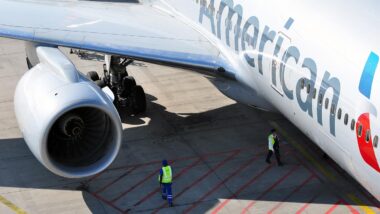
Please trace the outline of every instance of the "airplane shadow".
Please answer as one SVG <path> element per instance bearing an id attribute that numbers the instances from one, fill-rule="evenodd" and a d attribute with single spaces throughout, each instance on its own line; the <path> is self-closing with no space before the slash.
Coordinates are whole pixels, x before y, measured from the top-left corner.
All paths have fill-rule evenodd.
<path id="1" fill-rule="evenodd" d="M 170 112 L 163 106 L 154 101 L 158 100 L 152 95 L 147 95 L 148 106 L 146 114 L 133 117 L 124 117 L 123 121 L 133 126 L 124 130 L 123 146 L 118 157 L 110 168 L 113 168 L 159 160 L 163 157 L 174 159 L 188 156 L 186 150 L 183 154 L 179 148 L 185 148 L 197 153 L 216 150 L 218 152 L 225 150 L 238 149 L 245 146 L 258 147 L 257 138 L 264 141 L 266 137 L 266 130 L 259 130 L 252 139 L 246 134 L 247 139 L 242 143 L 232 141 L 226 148 L 218 146 L 218 142 L 223 138 L 225 130 L 232 129 L 246 133 L 252 132 L 252 130 L 240 127 L 233 127 L 240 123 L 247 124 L 263 123 L 263 116 L 275 120 L 285 120 L 280 116 L 260 111 L 238 104 L 234 104 L 203 112 L 189 114 L 185 113 L 181 114 Z M 62 190 L 74 190 L 81 191 L 85 202 L 92 213 L 120 213 L 96 198 L 92 192 L 98 187 L 91 183 L 84 190 L 80 190 L 89 179 L 68 179 L 57 176 L 48 171 L 35 159 L 22 138 L 0 140 L 0 163 L 1 169 L 0 186 L 5 187 Z M 309 203 L 310 197 L 294 197 L 286 198 L 281 194 L 269 195 L 261 197 L 258 201 L 279 201 L 304 204 Z M 337 197 L 319 197 L 312 203 L 335 205 Z M 217 199 L 202 205 L 196 212 L 205 213 L 217 205 Z M 257 200 L 257 194 L 244 194 L 236 198 L 243 200 Z M 230 192 L 221 192 L 213 197 L 223 199 L 230 197 Z M 135 212 L 152 212 L 156 205 L 152 204 L 153 208 L 141 209 L 136 208 Z M 201 139 L 206 137 L 208 143 L 193 143 L 197 141 L 188 139 Z M 326 184 L 321 183 L 311 187 L 310 191 L 315 190 Z M 105 179 L 110 182 L 115 179 L 116 175 Z M 357 186 L 359 185 L 349 176 L 345 175 L 349 179 Z M 174 212 L 179 212 L 177 208 L 188 204 L 179 204 Z M 200 198 L 195 196 L 189 201 L 196 201 Z M 370 203 L 361 205 L 374 206 Z M 123 180 L 129 180 L 127 175 Z M 181 142 L 186 138 L 188 142 Z M 158 193 L 153 197 L 160 197 Z M 348 201 L 348 204 L 357 205 Z M 214 133 L 208 136 L 208 132 Z M 154 167 L 160 166 L 156 164 Z M 141 173 L 149 173 L 145 171 Z"/>

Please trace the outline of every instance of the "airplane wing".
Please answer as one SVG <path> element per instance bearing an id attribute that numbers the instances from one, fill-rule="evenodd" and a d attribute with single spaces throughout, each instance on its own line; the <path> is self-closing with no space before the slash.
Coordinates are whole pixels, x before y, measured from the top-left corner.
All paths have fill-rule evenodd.
<path id="1" fill-rule="evenodd" d="M 187 67 L 191 67 L 222 71 L 227 70 L 228 62 L 222 55 L 217 48 L 198 31 L 186 23 L 184 19 L 175 15 L 175 13 L 158 4 L 146 3 L 118 3 L 63 1 L 19 0 L 0 0 L 0 36 L 10 38 L 51 45 L 69 47 L 125 56 L 135 59 L 150 62 Z"/>

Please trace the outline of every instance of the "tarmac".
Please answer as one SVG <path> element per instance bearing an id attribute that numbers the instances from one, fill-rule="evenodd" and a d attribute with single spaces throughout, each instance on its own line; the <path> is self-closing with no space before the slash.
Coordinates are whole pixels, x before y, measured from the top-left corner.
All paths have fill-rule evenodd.
<path id="1" fill-rule="evenodd" d="M 380 213 L 379 203 L 351 177 L 344 172 L 331 158 L 323 159 L 323 152 L 286 119 L 278 114 L 265 112 L 239 104 L 222 95 L 212 84 L 213 80 L 196 73 L 173 68 L 137 62 L 128 67 L 128 71 L 144 89 L 147 95 L 147 112 L 143 115 L 122 117 L 124 130 L 122 148 L 115 162 L 106 170 L 90 178 L 78 179 L 67 179 L 54 175 L 42 166 L 32 154 L 26 145 L 17 126 L 13 108 L 13 95 L 18 80 L 27 71 L 23 42 L 0 38 L 0 213 L 192 213 L 368 213 Z M 164 158 L 170 161 L 174 174 L 174 181 L 173 185 L 174 207 L 169 207 L 161 198 L 159 185 L 157 181 L 158 171 Z M 277 166 L 274 156 L 271 164 L 264 163 L 267 150 L 267 134 L 273 128 L 277 129 L 281 139 L 281 157 L 285 165 L 281 167 Z M 92 70 L 101 71 L 103 63 L 98 61 L 96 55 L 85 60 L 81 60 L 75 55 L 69 55 L 79 70 L 85 73 Z"/>

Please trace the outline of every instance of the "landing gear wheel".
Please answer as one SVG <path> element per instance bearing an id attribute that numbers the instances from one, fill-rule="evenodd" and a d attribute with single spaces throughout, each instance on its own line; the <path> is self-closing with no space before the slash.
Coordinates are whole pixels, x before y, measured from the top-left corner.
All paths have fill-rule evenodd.
<path id="1" fill-rule="evenodd" d="M 122 84 L 123 90 L 121 96 L 125 97 L 129 96 L 132 92 L 133 88 L 137 87 L 136 86 L 136 82 L 135 79 L 131 76 L 125 76 L 122 80 Z"/>
<path id="2" fill-rule="evenodd" d="M 146 98 L 145 93 L 142 87 L 138 85 L 132 88 L 131 96 L 132 106 L 132 113 L 136 115 L 137 114 L 144 113 L 146 110 Z"/>
<path id="3" fill-rule="evenodd" d="M 101 88 L 107 87 L 106 86 L 106 81 L 105 83 L 104 79 L 99 79 L 101 80 L 97 80 L 96 79 L 95 84 Z"/>
<path id="4" fill-rule="evenodd" d="M 95 81 L 100 80 L 98 73 L 95 71 L 91 71 L 86 74 L 87 78 L 95 82 Z"/>

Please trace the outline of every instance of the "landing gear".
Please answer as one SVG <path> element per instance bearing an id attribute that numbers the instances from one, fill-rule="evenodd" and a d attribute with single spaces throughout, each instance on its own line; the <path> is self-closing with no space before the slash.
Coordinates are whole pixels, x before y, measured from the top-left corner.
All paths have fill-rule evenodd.
<path id="1" fill-rule="evenodd" d="M 87 74 L 88 79 L 94 81 L 98 86 L 102 88 L 108 86 L 113 92 L 115 96 L 114 103 L 118 110 L 120 115 L 135 115 L 143 113 L 146 111 L 146 98 L 145 93 L 143 89 L 140 85 L 137 85 L 135 79 L 131 76 L 129 76 L 127 70 L 127 66 L 131 64 L 133 60 L 122 57 L 116 56 L 110 56 L 110 59 L 106 57 L 106 62 L 109 62 L 109 65 L 104 64 L 103 68 L 104 72 L 104 77 L 99 79 L 99 75 L 96 72 L 92 71 Z"/>

